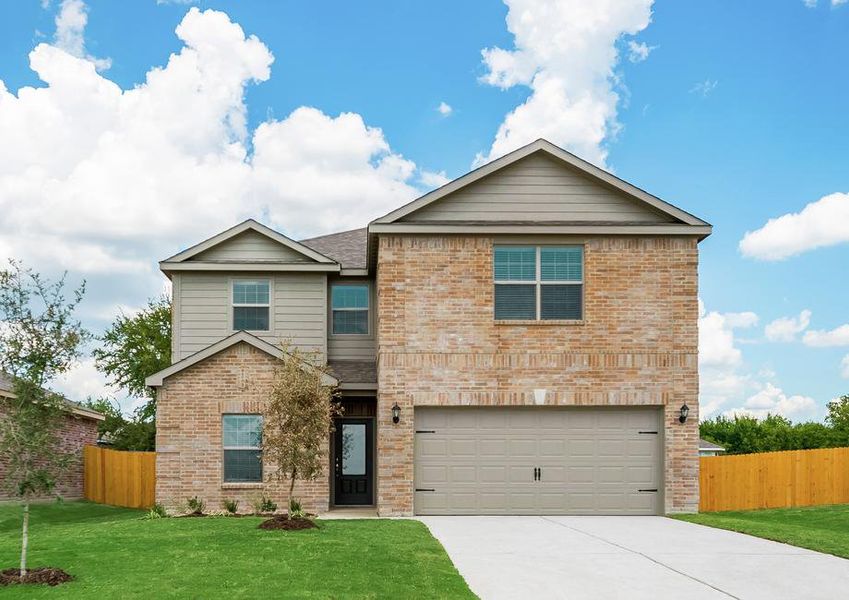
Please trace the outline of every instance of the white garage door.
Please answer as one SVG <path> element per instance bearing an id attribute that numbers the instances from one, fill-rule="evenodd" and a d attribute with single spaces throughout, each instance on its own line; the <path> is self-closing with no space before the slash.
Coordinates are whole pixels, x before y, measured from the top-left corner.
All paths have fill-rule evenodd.
<path id="1" fill-rule="evenodd" d="M 602 514 L 647 515 L 660 514 L 662 503 L 662 436 L 660 408 L 424 408 L 415 408 L 415 513 L 423 515 L 454 514 Z"/>

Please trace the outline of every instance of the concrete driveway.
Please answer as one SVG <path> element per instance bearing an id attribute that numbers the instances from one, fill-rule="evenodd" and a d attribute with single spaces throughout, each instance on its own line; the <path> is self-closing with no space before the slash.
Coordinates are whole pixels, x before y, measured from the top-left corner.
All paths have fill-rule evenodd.
<path id="1" fill-rule="evenodd" d="M 849 588 L 849 560 L 731 532 L 659 517 L 420 517 L 443 546 L 474 592 L 484 599 L 508 598 L 629 599 L 782 599 L 831 600 L 845 597 Z"/>

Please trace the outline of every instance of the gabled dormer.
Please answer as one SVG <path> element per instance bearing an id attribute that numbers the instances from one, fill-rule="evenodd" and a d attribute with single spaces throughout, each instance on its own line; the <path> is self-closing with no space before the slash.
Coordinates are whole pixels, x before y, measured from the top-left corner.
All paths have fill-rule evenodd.
<path id="1" fill-rule="evenodd" d="M 342 271 L 339 262 L 253 220 L 248 220 L 160 262 L 160 268 L 172 281 L 174 310 L 173 315 L 172 362 L 180 361 L 240 331 L 245 331 L 274 345 L 287 340 L 307 351 L 318 351 L 323 357 L 327 350 L 327 276 Z"/>

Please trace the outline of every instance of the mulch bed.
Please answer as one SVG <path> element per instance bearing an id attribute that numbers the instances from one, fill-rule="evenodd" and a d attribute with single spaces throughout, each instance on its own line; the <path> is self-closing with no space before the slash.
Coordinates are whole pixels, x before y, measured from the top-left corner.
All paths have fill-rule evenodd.
<path id="1" fill-rule="evenodd" d="M 315 528 L 318 526 L 312 520 L 303 518 L 289 519 L 288 515 L 278 515 L 261 523 L 258 528 L 268 530 L 299 530 Z"/>
<path id="2" fill-rule="evenodd" d="M 40 567 L 42 568 L 28 569 L 24 578 L 20 578 L 20 569 L 16 568 L 6 569 L 0 572 L 0 586 L 5 586 L 15 584 L 46 584 L 50 586 L 55 586 L 73 580 L 73 576 L 60 569 L 47 567 Z"/>

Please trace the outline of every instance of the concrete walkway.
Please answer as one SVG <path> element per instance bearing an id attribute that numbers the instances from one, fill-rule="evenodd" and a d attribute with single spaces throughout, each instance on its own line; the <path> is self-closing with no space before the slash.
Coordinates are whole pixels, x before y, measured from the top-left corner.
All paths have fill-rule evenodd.
<path id="1" fill-rule="evenodd" d="M 830 600 L 849 597 L 849 560 L 740 534 L 660 517 L 420 517 L 443 546 L 474 592 L 483 599 L 544 598 L 583 599 L 709 599 Z"/>

